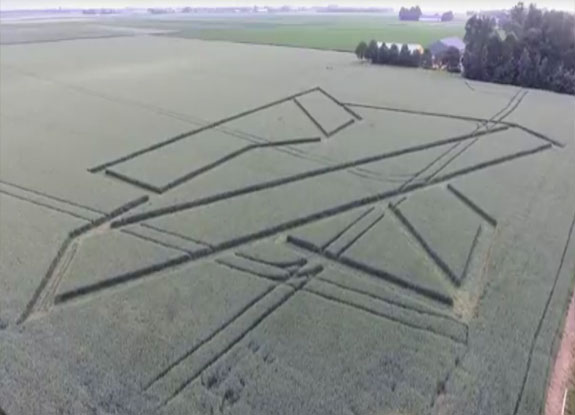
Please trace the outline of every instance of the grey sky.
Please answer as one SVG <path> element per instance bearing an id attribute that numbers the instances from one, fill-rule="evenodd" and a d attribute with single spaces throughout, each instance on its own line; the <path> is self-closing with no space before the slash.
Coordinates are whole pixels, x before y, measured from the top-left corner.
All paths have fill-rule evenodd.
<path id="1" fill-rule="evenodd" d="M 439 0 L 406 0 L 402 1 L 368 0 L 360 0 L 356 1 L 350 0 L 299 0 L 293 1 L 285 0 L 151 0 L 0 0 L 0 8 L 4 10 L 15 9 L 30 9 L 60 7 L 70 8 L 75 7 L 83 8 L 98 7 L 135 7 L 178 6 L 203 6 L 207 5 L 214 6 L 257 5 L 325 5 L 330 4 L 372 6 L 385 6 L 397 8 L 406 5 L 419 4 L 424 11 L 449 10 L 459 11 L 501 8 L 509 8 L 516 4 L 517 0 L 473 0 L 469 1 Z M 543 0 L 535 2 L 541 7 L 575 11 L 575 0 Z"/>

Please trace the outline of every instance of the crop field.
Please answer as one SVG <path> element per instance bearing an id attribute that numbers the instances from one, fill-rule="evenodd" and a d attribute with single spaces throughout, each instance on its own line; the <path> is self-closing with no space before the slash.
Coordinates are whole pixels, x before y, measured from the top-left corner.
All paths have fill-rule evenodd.
<path id="1" fill-rule="evenodd" d="M 360 41 L 374 39 L 381 41 L 422 44 L 426 46 L 441 38 L 453 36 L 463 37 L 465 21 L 439 22 L 435 23 L 398 21 L 397 16 L 377 15 L 331 15 L 327 14 L 309 15 L 264 15 L 229 15 L 224 17 L 217 15 L 197 17 L 184 15 L 163 17 L 152 17 L 133 19 L 118 19 L 118 24 L 127 26 L 142 27 L 173 31 L 167 35 L 172 36 L 209 40 L 219 40 L 236 42 L 290 46 L 309 48 L 353 51 Z"/>
<path id="2" fill-rule="evenodd" d="M 53 37 L 61 28 L 45 23 L 46 35 L 34 31 L 34 40 L 0 45 L 0 411 L 8 415 L 101 414 L 231 414 L 235 415 L 322 414 L 540 415 L 544 409 L 548 377 L 575 277 L 575 98 L 547 92 L 472 82 L 441 72 L 363 65 L 351 53 L 206 41 L 143 31 L 96 38 Z"/>
<path id="3" fill-rule="evenodd" d="M 325 14 L 261 15 L 207 14 L 198 15 L 179 14 L 175 15 L 134 15 L 122 17 L 109 17 L 101 21 L 88 19 L 84 22 L 65 22 L 54 26 L 41 23 L 4 25 L 0 30 L 1 37 L 0 43 L 7 44 L 21 43 L 44 40 L 60 40 L 70 38 L 90 38 L 124 36 L 140 32 L 162 33 L 168 36 L 209 40 L 216 40 L 247 43 L 280 45 L 307 48 L 353 51 L 359 42 L 373 39 L 390 42 L 417 43 L 426 46 L 442 38 L 453 36 L 463 37 L 465 21 L 461 20 L 449 22 L 401 22 L 396 16 L 380 15 L 336 15 Z"/>

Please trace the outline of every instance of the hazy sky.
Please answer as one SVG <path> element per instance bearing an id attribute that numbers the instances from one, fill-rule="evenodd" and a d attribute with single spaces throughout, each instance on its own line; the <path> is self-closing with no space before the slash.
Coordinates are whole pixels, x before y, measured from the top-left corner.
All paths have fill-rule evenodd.
<path id="1" fill-rule="evenodd" d="M 297 0 L 293 1 L 287 0 L 152 0 L 0 0 L 0 8 L 4 10 L 13 9 L 30 9 L 60 7 L 70 8 L 75 7 L 81 8 L 100 7 L 124 7 L 187 6 L 201 6 L 272 5 L 276 6 L 288 4 L 293 5 L 326 5 L 330 4 L 391 7 L 398 8 L 405 5 L 419 4 L 424 11 L 447 10 L 459 11 L 501 8 L 509 8 L 516 4 L 517 0 L 472 0 L 468 1 L 458 0 L 408 0 L 400 1 L 394 0 L 390 1 L 380 0 Z M 535 2 L 541 7 L 575 11 L 575 0 L 541 0 Z"/>

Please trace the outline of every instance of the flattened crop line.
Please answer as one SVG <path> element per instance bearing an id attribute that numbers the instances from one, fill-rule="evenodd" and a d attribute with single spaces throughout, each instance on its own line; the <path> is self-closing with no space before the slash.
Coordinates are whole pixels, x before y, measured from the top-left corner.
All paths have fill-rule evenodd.
<path id="1" fill-rule="evenodd" d="M 299 258 L 295 260 L 287 261 L 273 261 L 256 257 L 256 256 L 248 254 L 241 252 L 236 252 L 235 254 L 236 256 L 250 260 L 254 262 L 258 262 L 265 265 L 275 266 L 281 269 L 288 268 L 292 266 L 296 266 L 300 267 L 306 265 L 308 262 L 306 258 Z"/>
<path id="2" fill-rule="evenodd" d="M 192 376 L 185 381 L 162 403 L 161 407 L 166 406 L 191 383 L 201 376 L 202 373 L 222 356 L 229 352 L 233 347 L 239 343 L 264 320 L 276 311 L 298 292 L 302 288 L 305 286 L 305 282 L 300 288 L 295 288 L 281 299 L 278 303 L 271 307 L 249 325 L 247 329 L 240 334 L 227 345 L 222 352 L 217 354 L 199 369 L 196 374 Z"/>
<path id="3" fill-rule="evenodd" d="M 469 208 L 477 214 L 484 220 L 490 224 L 494 229 L 497 225 L 497 220 L 495 219 L 484 210 L 476 203 L 466 196 L 452 185 L 448 183 L 447 189 L 454 195 Z"/>
<path id="4" fill-rule="evenodd" d="M 31 299 L 27 305 L 24 311 L 17 321 L 17 325 L 24 323 L 33 312 L 37 303 L 47 285 L 53 276 L 61 260 L 66 252 L 68 248 L 71 244 L 73 238 L 67 237 L 65 241 L 61 245 L 56 255 L 53 259 L 44 277 L 35 291 Z"/>
<path id="5" fill-rule="evenodd" d="M 89 172 L 96 173 L 112 166 L 118 164 L 136 157 L 163 147 L 183 139 L 207 130 L 212 129 L 226 123 L 243 117 L 251 114 L 280 104 L 317 90 L 317 87 L 315 87 L 283 98 L 239 113 L 203 126 L 199 128 L 177 135 L 173 137 L 152 145 L 136 151 L 116 159 L 88 169 Z"/>
<path id="6" fill-rule="evenodd" d="M 204 241 L 199 240 L 197 239 L 182 235 L 163 229 L 154 226 L 146 223 L 138 225 L 145 228 L 150 229 L 159 233 L 161 233 L 181 239 L 187 241 L 202 245 L 206 247 L 212 247 L 212 245 Z"/>
<path id="7" fill-rule="evenodd" d="M 31 193 L 40 196 L 75 207 L 90 211 L 94 213 L 101 214 L 105 214 L 105 212 L 80 204 L 61 198 L 39 191 L 32 189 L 3 180 L 0 180 L 0 184 L 13 187 L 23 191 Z"/>
<path id="8" fill-rule="evenodd" d="M 393 107 L 381 106 L 348 102 L 343 103 L 343 105 L 350 107 L 364 108 L 369 109 L 381 110 L 393 112 L 406 113 L 410 114 L 428 116 L 446 118 L 457 119 L 469 121 L 479 122 L 483 122 L 485 123 L 489 121 L 488 119 L 454 114 L 442 113 L 431 112 L 415 110 L 397 108 Z"/>
<path id="9" fill-rule="evenodd" d="M 369 207 L 371 208 L 366 209 L 361 215 L 345 227 L 339 232 L 331 239 L 321 247 L 321 251 L 326 249 L 343 235 L 357 223 L 364 217 L 370 213 L 376 208 L 373 207 Z"/>
<path id="10" fill-rule="evenodd" d="M 369 308 L 363 305 L 359 304 L 334 296 L 317 291 L 308 287 L 304 291 L 311 294 L 329 301 L 357 310 L 359 310 L 395 323 L 400 324 L 415 330 L 419 330 L 448 339 L 456 343 L 467 346 L 466 341 L 448 334 L 435 331 L 429 328 L 423 327 L 409 322 Z"/>
<path id="11" fill-rule="evenodd" d="M 328 137 L 329 135 L 328 133 L 318 121 L 313 116 L 300 102 L 297 98 L 294 98 L 293 101 L 300 109 L 312 122 L 322 133 L 324 136 Z"/>
<path id="12" fill-rule="evenodd" d="M 514 409 L 513 415 L 517 415 L 524 392 L 528 376 L 530 369 L 536 342 L 549 308 L 553 295 L 554 295 L 559 278 L 564 265 L 568 250 L 575 228 L 575 212 L 574 212 L 571 224 L 567 234 L 567 237 L 559 264 L 551 290 L 545 304 L 543 312 L 539 320 L 538 325 L 534 334 L 531 344 L 528 357 L 527 365 L 522 382 L 522 385 Z"/>
<path id="13" fill-rule="evenodd" d="M 148 236 L 144 236 L 133 232 L 134 231 L 126 230 L 120 230 L 120 232 L 124 233 L 136 238 L 150 242 L 154 244 L 185 253 L 190 253 L 190 251 L 178 246 L 164 242 L 158 240 Z"/>
<path id="14" fill-rule="evenodd" d="M 355 120 L 352 118 L 343 124 L 333 130 L 327 134 L 327 136 L 328 138 L 336 134 L 346 128 L 355 123 Z"/>
<path id="15" fill-rule="evenodd" d="M 443 260 L 432 248 L 414 226 L 403 214 L 398 208 L 390 204 L 389 207 L 390 209 L 409 232 L 418 242 L 423 249 L 436 264 L 450 279 L 455 286 L 460 286 L 461 282 L 460 279 Z"/>
<path id="16" fill-rule="evenodd" d="M 383 212 L 379 215 L 369 224 L 360 232 L 346 244 L 342 247 L 340 249 L 336 254 L 337 258 L 343 254 L 357 241 L 368 232 L 378 223 L 382 220 L 385 215 L 385 213 Z"/>
<path id="17" fill-rule="evenodd" d="M 74 212 L 58 208 L 26 197 L 22 196 L 0 189 L 0 193 L 35 205 L 65 214 L 81 219 L 89 221 L 91 219 L 81 215 Z"/>
<path id="18" fill-rule="evenodd" d="M 450 322 L 459 324 L 467 328 L 467 324 L 464 323 L 446 314 L 444 314 L 438 311 L 425 310 L 414 308 L 397 301 L 376 295 L 371 291 L 349 286 L 330 280 L 318 276 L 317 279 L 324 283 L 338 287 L 342 290 L 357 293 L 391 305 L 400 308 L 422 314 L 445 319 L 450 321 Z"/>
<path id="19" fill-rule="evenodd" d="M 309 242 L 293 236 L 288 235 L 287 239 L 287 243 L 304 250 L 313 253 L 336 263 L 379 279 L 385 280 L 403 288 L 411 290 L 423 296 L 449 306 L 453 306 L 453 299 L 438 292 L 419 286 L 387 272 L 377 269 L 365 264 L 356 261 L 346 257 L 337 257 L 321 251 L 318 247 Z"/>
<path id="20" fill-rule="evenodd" d="M 278 147 L 293 145 L 314 143 L 321 142 L 321 138 L 317 137 L 305 138 L 252 144 L 230 153 L 217 160 L 198 169 L 192 171 L 176 179 L 162 187 L 158 187 L 115 171 L 106 169 L 104 173 L 139 188 L 159 194 L 164 193 L 202 174 L 214 169 L 239 156 L 250 151 L 261 148 Z"/>
<path id="21" fill-rule="evenodd" d="M 434 178 L 429 182 L 430 184 L 443 182 L 451 179 L 460 176 L 479 170 L 498 165 L 503 163 L 551 149 L 553 147 L 550 143 L 540 146 L 531 149 L 522 151 L 504 156 L 461 169 L 445 175 Z"/>
<path id="22" fill-rule="evenodd" d="M 70 237 L 74 238 L 106 223 L 136 207 L 145 203 L 148 202 L 149 198 L 148 196 L 142 196 L 129 202 L 115 209 L 109 213 L 85 225 L 75 229 L 70 233 Z"/>
<path id="23" fill-rule="evenodd" d="M 158 194 L 162 194 L 162 189 L 137 179 L 128 176 L 113 170 L 105 169 L 105 175 L 106 175 L 123 182 L 138 188 L 142 190 L 152 192 Z"/>
<path id="24" fill-rule="evenodd" d="M 482 228 L 481 223 L 478 227 L 471 246 L 467 256 L 463 271 L 462 270 L 461 281 L 462 281 L 466 278 L 471 261 L 481 233 L 482 232 Z"/>
<path id="25" fill-rule="evenodd" d="M 514 127 L 518 128 L 538 138 L 554 145 L 560 148 L 564 148 L 565 146 L 566 145 L 561 142 L 557 141 L 543 134 L 526 127 L 517 123 L 504 121 L 504 124 Z"/>
<path id="26" fill-rule="evenodd" d="M 342 108 L 351 115 L 357 120 L 362 120 L 363 118 L 358 114 L 356 112 L 349 108 L 340 101 L 330 94 L 325 90 L 321 87 L 317 87 L 317 90 L 321 92 L 324 95 Z"/>
<path id="27" fill-rule="evenodd" d="M 505 126 L 487 131 L 482 131 L 437 141 L 431 143 L 419 145 L 373 156 L 357 159 L 349 162 L 341 163 L 336 165 L 324 167 L 282 178 L 256 184 L 188 202 L 177 204 L 162 208 L 141 213 L 112 222 L 111 227 L 119 227 L 175 213 L 184 210 L 190 209 L 215 203 L 219 201 L 259 191 L 276 187 L 330 173 L 347 169 L 361 165 L 396 157 L 444 145 L 468 140 L 478 136 L 489 134 L 508 129 L 509 127 Z"/>
<path id="28" fill-rule="evenodd" d="M 266 279 L 273 282 L 277 282 L 278 279 L 270 275 L 252 269 L 247 266 L 243 266 L 239 264 L 236 264 L 230 261 L 226 261 L 226 259 L 217 259 L 215 262 L 224 267 L 237 271 L 243 272 L 249 274 Z M 286 270 L 280 268 L 280 270 L 287 273 Z M 285 279 L 289 278 L 289 274 L 287 274 Z"/>
<path id="29" fill-rule="evenodd" d="M 167 375 L 171 370 L 196 352 L 201 347 L 213 339 L 218 334 L 224 330 L 234 322 L 247 311 L 254 306 L 275 288 L 275 286 L 270 286 L 260 294 L 253 299 L 215 330 L 196 344 L 189 350 L 175 360 L 144 386 L 143 390 L 146 391 L 158 381 Z"/>
<path id="30" fill-rule="evenodd" d="M 55 298 L 55 304 L 60 304 L 71 300 L 78 297 L 82 297 L 109 288 L 134 280 L 136 280 L 149 275 L 163 270 L 169 268 L 189 262 L 193 255 L 189 254 L 184 254 L 173 259 L 144 268 L 140 269 L 109 279 L 68 291 L 58 295 Z"/>
<path id="31" fill-rule="evenodd" d="M 95 228 L 100 226 L 118 216 L 148 200 L 147 195 L 129 202 L 112 211 L 108 214 L 85 225 L 79 227 L 71 231 L 60 247 L 56 255 L 50 265 L 47 272 L 26 307 L 23 313 L 18 320 L 16 324 L 21 324 L 25 322 L 36 309 L 50 306 L 50 304 L 68 265 L 61 262 L 68 253 L 70 261 L 72 259 L 74 252 L 70 253 L 69 250 L 76 247 L 75 243 L 77 238 Z"/>

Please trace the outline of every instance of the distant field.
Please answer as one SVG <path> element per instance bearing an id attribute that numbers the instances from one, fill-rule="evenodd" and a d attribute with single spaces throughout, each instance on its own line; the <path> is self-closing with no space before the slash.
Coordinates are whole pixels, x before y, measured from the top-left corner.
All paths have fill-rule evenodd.
<path id="1" fill-rule="evenodd" d="M 396 17 L 364 15 L 299 15 L 263 16 L 197 16 L 169 16 L 121 19 L 120 25 L 169 30 L 173 30 L 172 36 L 210 40 L 219 40 L 250 43 L 283 45 L 299 47 L 353 51 L 360 41 L 374 39 L 380 41 L 410 43 L 418 43 L 426 46 L 439 39 L 451 36 L 464 36 L 464 20 L 445 23 L 399 22 Z"/>

